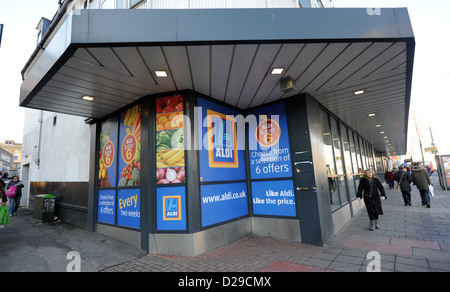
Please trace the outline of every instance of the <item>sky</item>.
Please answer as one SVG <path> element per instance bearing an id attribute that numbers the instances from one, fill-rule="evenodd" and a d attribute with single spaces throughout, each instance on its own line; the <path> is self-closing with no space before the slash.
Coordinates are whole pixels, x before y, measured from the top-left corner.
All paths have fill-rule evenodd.
<path id="1" fill-rule="evenodd" d="M 450 30 L 450 0 L 444 0 L 334 0 L 335 7 L 361 7 L 365 8 L 384 7 L 407 7 L 409 12 L 415 36 L 416 44 L 410 114 L 408 136 L 408 144 L 409 154 L 419 158 L 420 152 L 412 115 L 416 115 L 424 147 L 431 147 L 430 126 L 440 154 L 450 154 L 450 138 L 448 125 L 450 120 L 450 56 L 449 52 L 450 44 L 449 34 Z M 25 0 L 21 1 L 8 1 L 8 5 L 0 5 L 0 23 L 4 24 L 4 30 L 2 42 L 0 49 L 0 142 L 12 139 L 19 143 L 23 142 L 24 109 L 18 106 L 19 102 L 20 86 L 22 82 L 20 73 L 36 46 L 37 32 L 36 27 L 41 17 L 52 19 L 58 7 L 58 0 Z M 7 0 L 0 0 L 2 4 Z M 429 161 L 429 156 L 424 159 Z"/>
<path id="2" fill-rule="evenodd" d="M 413 156 L 414 160 L 421 160 L 421 155 L 417 133 L 414 126 L 414 115 L 415 115 L 424 149 L 431 146 L 430 126 L 436 144 L 440 154 L 450 154 L 450 50 L 450 0 L 436 0 L 432 1 L 418 0 L 334 0 L 335 7 L 364 7 L 368 8 L 377 7 L 407 7 L 410 17 L 414 33 L 416 45 L 415 50 L 408 136 L 408 156 Z M 431 161 L 434 155 L 424 153 L 425 161 Z"/>

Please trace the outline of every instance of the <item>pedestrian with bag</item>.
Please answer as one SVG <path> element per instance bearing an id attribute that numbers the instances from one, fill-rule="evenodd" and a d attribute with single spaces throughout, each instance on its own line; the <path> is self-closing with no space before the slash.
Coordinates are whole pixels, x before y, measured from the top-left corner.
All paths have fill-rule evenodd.
<path id="1" fill-rule="evenodd" d="M 386 182 L 389 186 L 389 189 L 393 189 L 394 188 L 395 174 L 389 169 L 387 169 L 386 173 L 385 171 L 385 175 L 384 177 Z"/>
<path id="2" fill-rule="evenodd" d="M 10 224 L 9 212 L 6 206 L 5 206 L 7 202 L 7 198 L 6 193 L 4 187 L 6 186 L 5 182 L 1 179 L 0 180 L 0 226 Z"/>
<path id="3" fill-rule="evenodd" d="M 411 185 L 410 185 L 412 181 L 411 175 L 407 172 L 406 173 L 405 168 L 402 164 L 399 167 L 399 172 L 396 174 L 395 179 L 398 183 L 398 191 L 402 193 L 403 198 L 405 206 L 411 206 Z"/>
<path id="4" fill-rule="evenodd" d="M 425 168 L 421 167 L 420 168 L 420 164 L 416 164 L 412 170 L 412 179 L 414 183 L 418 189 L 419 190 L 423 207 L 425 204 L 427 208 L 430 208 L 431 201 L 429 191 L 429 186 L 431 183 L 430 179 L 427 173 Z"/>
<path id="5" fill-rule="evenodd" d="M 1 178 L 0 181 L 0 193 L 1 201 L 0 206 L 2 206 L 6 205 L 7 201 L 7 198 L 5 189 L 4 189 L 6 185 L 4 181 Z"/>
<path id="6" fill-rule="evenodd" d="M 20 181 L 19 180 L 18 176 L 13 176 L 11 181 L 8 183 L 6 187 L 7 191 L 7 195 L 9 198 L 9 203 L 10 205 L 9 210 L 10 216 L 17 214 L 17 213 L 22 195 L 22 191 L 21 190 L 24 186 L 22 182 Z"/>
<path id="7" fill-rule="evenodd" d="M 380 228 L 378 224 L 379 215 L 383 215 L 383 211 L 381 201 L 386 199 L 386 194 L 383 186 L 380 180 L 375 177 L 375 173 L 370 169 L 366 169 L 363 174 L 363 176 L 359 184 L 357 195 L 358 200 L 364 199 L 365 206 L 370 220 L 370 228 L 369 230 L 373 231 Z"/>

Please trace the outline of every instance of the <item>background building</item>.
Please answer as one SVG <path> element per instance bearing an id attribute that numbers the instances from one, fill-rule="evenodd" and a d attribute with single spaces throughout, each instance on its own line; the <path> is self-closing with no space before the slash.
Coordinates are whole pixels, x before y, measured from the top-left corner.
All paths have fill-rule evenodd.
<path id="1" fill-rule="evenodd" d="M 0 143 L 0 148 L 7 151 L 12 154 L 12 158 L 6 158 L 6 155 L 5 158 L 5 164 L 3 165 L 8 165 L 9 169 L 7 168 L 2 169 L 3 173 L 7 172 L 10 176 L 15 175 L 19 175 L 20 173 L 21 162 L 22 150 L 22 143 L 17 143 L 13 140 L 7 140 L 3 143 Z"/>
<path id="2" fill-rule="evenodd" d="M 317 245 L 326 244 L 341 227 L 365 206 L 356 200 L 356 190 L 361 170 L 371 168 L 381 174 L 387 166 L 387 155 L 405 152 L 414 49 L 414 38 L 406 9 L 384 9 L 380 16 L 373 17 L 364 9 L 299 9 L 299 1 L 64 1 L 40 43 L 45 50 L 38 47 L 23 70 L 24 82 L 21 89 L 21 105 L 39 110 L 27 114 L 24 138 L 23 170 L 29 173 L 30 203 L 38 193 L 56 193 L 62 217 L 78 225 L 119 238 L 154 253 L 195 255 L 230 242 L 251 233 L 289 239 Z M 105 9 L 126 7 L 167 9 Z M 192 7 L 225 9 L 179 9 Z M 265 9 L 240 9 L 243 7 L 260 7 Z M 301 1 L 303 8 L 309 3 Z"/>

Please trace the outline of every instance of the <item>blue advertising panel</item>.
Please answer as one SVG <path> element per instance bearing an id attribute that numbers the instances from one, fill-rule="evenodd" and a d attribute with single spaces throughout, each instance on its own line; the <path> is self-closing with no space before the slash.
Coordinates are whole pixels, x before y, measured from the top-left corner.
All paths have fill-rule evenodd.
<path id="1" fill-rule="evenodd" d="M 118 191 L 117 208 L 117 225 L 133 228 L 140 229 L 140 189 L 122 189 Z"/>
<path id="2" fill-rule="evenodd" d="M 185 187 L 182 186 L 178 187 L 162 187 L 157 189 L 157 230 L 186 230 L 186 204 Z"/>
<path id="3" fill-rule="evenodd" d="M 243 129 L 238 129 L 235 117 L 242 114 L 239 112 L 229 108 L 206 100 L 198 97 L 198 105 L 201 109 L 198 113 L 198 123 L 199 143 L 201 146 L 199 153 L 200 167 L 200 182 L 206 182 L 219 181 L 242 180 L 246 180 L 245 157 L 245 135 Z"/>
<path id="4" fill-rule="evenodd" d="M 235 183 L 231 184 L 205 185 L 201 185 L 201 203 L 202 227 L 208 226 L 243 216 L 248 215 L 249 214 L 248 209 L 247 188 L 246 183 Z"/>
<path id="5" fill-rule="evenodd" d="M 115 224 L 115 190 L 99 190 L 98 193 L 98 206 L 97 221 L 99 222 L 111 224 Z"/>
<path id="6" fill-rule="evenodd" d="M 252 192 L 253 214 L 258 215 L 288 216 L 296 217 L 296 209 L 294 191 L 294 186 L 292 180 L 283 180 L 281 181 L 270 181 L 270 183 L 266 182 L 267 181 L 252 182 Z"/>
<path id="7" fill-rule="evenodd" d="M 286 111 L 284 102 L 269 106 L 252 111 L 248 115 L 255 115 L 257 123 L 249 123 L 249 151 L 250 159 L 251 179 L 279 178 L 292 177 L 292 168 L 288 129 Z"/>

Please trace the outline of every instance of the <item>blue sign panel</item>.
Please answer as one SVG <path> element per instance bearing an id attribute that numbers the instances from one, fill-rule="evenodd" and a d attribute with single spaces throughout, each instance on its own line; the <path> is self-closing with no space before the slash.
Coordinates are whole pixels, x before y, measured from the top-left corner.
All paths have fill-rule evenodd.
<path id="1" fill-rule="evenodd" d="M 99 222 L 111 224 L 115 224 L 115 190 L 99 190 L 98 193 L 98 208 L 97 221 Z"/>
<path id="2" fill-rule="evenodd" d="M 236 218 L 248 215 L 248 200 L 246 183 L 234 183 L 232 184 L 206 185 L 201 185 L 201 203 L 202 227 L 203 227 L 219 223 Z"/>
<path id="3" fill-rule="evenodd" d="M 157 230 L 186 230 L 186 210 L 185 187 L 182 186 L 178 187 L 162 187 L 157 189 Z"/>
<path id="4" fill-rule="evenodd" d="M 199 152 L 200 170 L 200 182 L 206 182 L 219 181 L 242 180 L 246 180 L 245 159 L 245 136 L 243 127 L 238 128 L 235 117 L 241 114 L 237 111 L 229 108 L 200 98 L 198 98 L 198 105 L 201 109 L 198 113 L 198 121 L 199 144 L 201 147 Z"/>
<path id="5" fill-rule="evenodd" d="M 255 115 L 257 123 L 249 123 L 249 149 L 250 159 L 251 179 L 277 178 L 292 177 L 292 168 L 288 129 L 286 111 L 284 102 L 273 105 L 250 112 L 249 115 Z"/>
<path id="6" fill-rule="evenodd" d="M 117 213 L 117 225 L 133 228 L 140 229 L 140 189 L 122 189 L 118 190 Z"/>
<path id="7" fill-rule="evenodd" d="M 271 181 L 270 183 L 263 181 L 252 183 L 252 192 L 253 214 L 260 215 L 287 216 L 296 217 L 296 209 L 294 191 L 294 186 L 292 180 L 284 180 L 282 181 Z"/>

